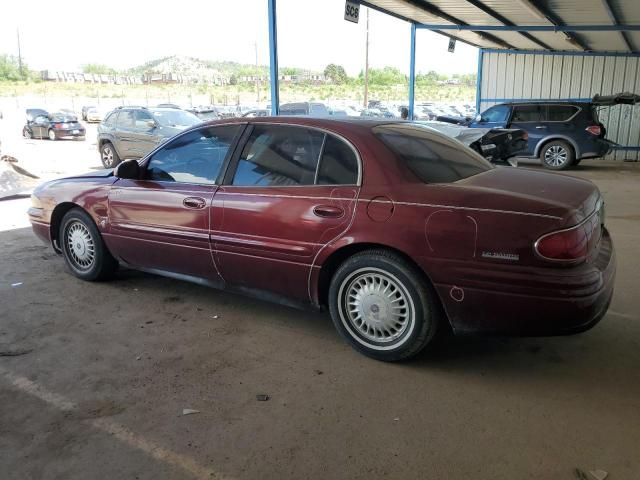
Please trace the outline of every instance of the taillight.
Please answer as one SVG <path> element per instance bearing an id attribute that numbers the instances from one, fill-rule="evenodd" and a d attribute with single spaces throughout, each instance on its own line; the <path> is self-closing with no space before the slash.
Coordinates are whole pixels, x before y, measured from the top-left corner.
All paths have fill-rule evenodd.
<path id="1" fill-rule="evenodd" d="M 593 125 L 592 126 L 588 126 L 585 130 L 589 133 L 595 136 L 600 136 L 601 134 L 601 127 L 598 125 Z"/>
<path id="2" fill-rule="evenodd" d="M 556 260 L 574 261 L 586 257 L 588 250 L 588 239 L 583 228 L 579 227 L 572 229 L 550 233 L 542 237 L 536 242 L 535 247 L 538 254 L 545 259 Z"/>

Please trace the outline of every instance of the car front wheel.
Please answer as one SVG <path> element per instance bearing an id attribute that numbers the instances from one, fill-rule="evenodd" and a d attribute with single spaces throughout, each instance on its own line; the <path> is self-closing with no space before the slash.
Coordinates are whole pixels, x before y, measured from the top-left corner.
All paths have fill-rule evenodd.
<path id="1" fill-rule="evenodd" d="M 563 170 L 572 166 L 575 158 L 575 154 L 573 148 L 565 141 L 556 140 L 550 142 L 544 146 L 541 152 L 541 157 L 543 165 L 546 168 L 554 170 Z"/>
<path id="2" fill-rule="evenodd" d="M 115 149 L 111 143 L 107 142 L 107 143 L 103 144 L 101 148 L 101 157 L 102 163 L 105 168 L 113 168 L 120 163 L 120 159 Z"/>
<path id="3" fill-rule="evenodd" d="M 53 129 L 49 129 L 48 134 L 48 138 L 53 141 L 57 140 L 57 137 L 55 132 Z"/>
<path id="4" fill-rule="evenodd" d="M 31 139 L 32 137 L 31 131 L 27 128 L 25 127 L 23 130 L 23 137 L 27 139 Z"/>
<path id="5" fill-rule="evenodd" d="M 118 263 L 107 249 L 99 232 L 91 217 L 83 210 L 75 208 L 67 212 L 61 221 L 58 239 L 66 264 L 74 275 L 84 280 L 93 281 L 102 280 L 110 277 L 116 270 Z"/>
<path id="6" fill-rule="evenodd" d="M 331 281 L 329 292 L 329 306 L 333 322 L 337 330 L 355 349 L 372 358 L 384 361 L 398 361 L 407 359 L 417 354 L 431 342 L 437 330 L 441 315 L 437 298 L 424 276 L 415 267 L 398 255 L 385 250 L 372 250 L 357 254 L 347 260 L 338 268 Z"/>

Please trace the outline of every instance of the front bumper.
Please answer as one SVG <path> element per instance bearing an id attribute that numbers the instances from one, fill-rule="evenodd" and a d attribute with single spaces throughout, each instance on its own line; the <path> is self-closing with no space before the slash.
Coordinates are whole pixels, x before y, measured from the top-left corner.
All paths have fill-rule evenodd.
<path id="1" fill-rule="evenodd" d="M 575 272 L 560 268 L 549 268 L 544 279 L 532 274 L 530 278 L 513 276 L 498 289 L 493 282 L 485 289 L 476 282 L 467 285 L 463 279 L 460 285 L 435 285 L 456 335 L 477 333 L 517 336 L 545 336 L 578 333 L 593 327 L 606 313 L 613 295 L 616 267 L 615 253 L 609 233 L 605 229 L 597 257 L 587 264 L 577 267 Z"/>

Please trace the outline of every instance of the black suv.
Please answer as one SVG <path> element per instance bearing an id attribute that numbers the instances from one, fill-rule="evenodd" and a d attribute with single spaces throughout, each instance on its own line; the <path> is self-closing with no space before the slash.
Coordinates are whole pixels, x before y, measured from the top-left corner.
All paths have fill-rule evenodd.
<path id="1" fill-rule="evenodd" d="M 527 147 L 520 155 L 525 157 L 540 158 L 544 167 L 555 170 L 562 170 L 578 164 L 582 159 L 601 157 L 609 153 L 615 143 L 605 139 L 606 127 L 598 120 L 598 108 L 623 103 L 632 104 L 637 101 L 636 95 L 622 94 L 612 96 L 595 96 L 591 102 L 574 102 L 556 101 L 512 103 L 498 104 L 486 110 L 466 125 L 478 128 L 500 128 L 521 129 L 528 133 Z"/>
<path id="2" fill-rule="evenodd" d="M 178 109 L 173 108 L 119 107 L 108 114 L 98 128 L 98 137 L 97 142 L 102 162 L 105 168 L 113 168 L 124 159 L 141 158 L 161 143 L 187 128 L 203 121 L 191 113 Z"/>

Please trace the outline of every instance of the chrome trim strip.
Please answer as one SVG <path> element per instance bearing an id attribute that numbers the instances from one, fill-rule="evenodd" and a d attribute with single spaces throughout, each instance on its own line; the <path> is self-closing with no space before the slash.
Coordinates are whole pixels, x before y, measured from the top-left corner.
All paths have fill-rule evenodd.
<path id="1" fill-rule="evenodd" d="M 149 225 L 126 223 L 112 223 L 111 228 L 120 228 L 120 229 L 153 233 L 183 237 L 191 237 L 195 239 L 209 241 L 209 233 L 204 233 L 192 230 L 184 229 L 175 229 L 157 226 Z"/>

